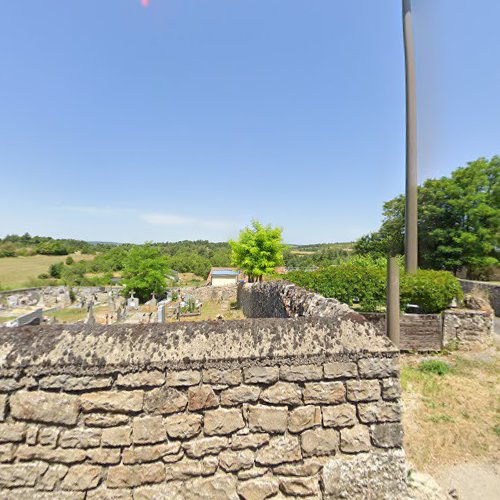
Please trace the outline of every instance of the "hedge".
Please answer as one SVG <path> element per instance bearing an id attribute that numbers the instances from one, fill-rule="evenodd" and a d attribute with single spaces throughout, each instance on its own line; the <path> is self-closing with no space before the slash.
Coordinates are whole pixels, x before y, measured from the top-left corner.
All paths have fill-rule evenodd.
<path id="1" fill-rule="evenodd" d="M 362 258 L 358 257 L 336 266 L 327 267 L 313 272 L 297 271 L 289 273 L 286 278 L 296 284 L 325 296 L 334 298 L 349 305 L 358 304 L 362 311 L 379 311 L 385 309 L 386 297 L 386 263 L 385 259 Z M 418 304 L 422 313 L 438 313 L 449 307 L 454 298 L 461 300 L 463 295 L 459 282 L 452 274 L 446 271 L 419 270 L 416 274 L 410 275 L 401 272 L 400 279 L 400 286 L 401 308 L 405 308 L 407 304 Z"/>

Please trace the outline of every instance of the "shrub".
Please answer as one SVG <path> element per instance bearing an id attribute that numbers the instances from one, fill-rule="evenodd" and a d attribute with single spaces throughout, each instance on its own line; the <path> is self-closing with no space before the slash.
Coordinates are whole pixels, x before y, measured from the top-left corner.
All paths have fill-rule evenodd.
<path id="1" fill-rule="evenodd" d="M 462 299 L 463 295 L 459 282 L 452 274 L 446 271 L 442 271 L 420 270 L 415 274 L 401 276 L 401 284 L 400 288 L 402 305 L 410 303 L 419 305 L 423 313 L 438 313 L 449 307 L 454 298 Z"/>
<path id="2" fill-rule="evenodd" d="M 430 360 L 421 361 L 418 367 L 420 372 L 427 373 L 431 373 L 436 374 L 442 376 L 448 373 L 450 369 L 449 364 L 443 361 L 435 359 Z"/>
<path id="3" fill-rule="evenodd" d="M 70 256 L 68 256 L 65 261 L 66 263 L 66 265 L 72 265 L 74 263 L 74 259 Z"/>
<path id="4" fill-rule="evenodd" d="M 61 262 L 53 264 L 49 266 L 49 275 L 54 278 L 58 279 L 62 277 L 61 276 L 63 271 L 64 264 Z"/>
<path id="5" fill-rule="evenodd" d="M 49 279 L 50 277 L 51 276 L 47 273 L 42 273 L 38 275 L 38 279 Z"/>
<path id="6" fill-rule="evenodd" d="M 384 309 L 386 301 L 386 260 L 382 258 L 362 257 L 355 257 L 337 266 L 332 266 L 311 272 L 299 271 L 289 273 L 286 278 L 296 284 L 325 296 L 334 298 L 351 306 L 356 302 L 363 311 L 375 311 Z M 410 303 L 419 305 L 423 313 L 438 313 L 447 308 L 455 297 L 461 299 L 463 295 L 458 280 L 450 273 L 446 271 L 428 271 L 420 270 L 415 274 L 407 275 L 402 271 L 400 277 L 401 307 L 404 309 Z"/>

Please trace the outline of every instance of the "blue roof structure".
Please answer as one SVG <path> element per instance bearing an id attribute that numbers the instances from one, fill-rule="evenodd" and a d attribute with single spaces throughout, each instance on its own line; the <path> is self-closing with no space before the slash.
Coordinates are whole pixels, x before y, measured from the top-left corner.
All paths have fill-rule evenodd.
<path id="1" fill-rule="evenodd" d="M 237 276 L 239 275 L 239 271 L 232 270 L 228 269 L 229 270 L 214 270 L 211 272 L 212 276 Z"/>

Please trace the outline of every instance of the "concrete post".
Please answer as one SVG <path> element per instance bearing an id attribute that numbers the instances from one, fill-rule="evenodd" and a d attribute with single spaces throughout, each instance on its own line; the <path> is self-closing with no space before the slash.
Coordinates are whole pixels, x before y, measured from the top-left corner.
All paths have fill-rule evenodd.
<path id="1" fill-rule="evenodd" d="M 386 304 L 386 331 L 387 335 L 398 348 L 400 347 L 400 306 L 399 267 L 398 258 L 390 256 L 387 262 L 387 281 Z"/>
<path id="2" fill-rule="evenodd" d="M 418 180 L 417 173 L 417 143 L 416 120 L 416 94 L 414 49 L 412 29 L 411 0 L 403 0 L 403 28 L 405 55 L 406 99 L 406 197 L 405 220 L 405 268 L 407 273 L 416 273 L 418 264 L 418 217 L 417 184 Z"/>

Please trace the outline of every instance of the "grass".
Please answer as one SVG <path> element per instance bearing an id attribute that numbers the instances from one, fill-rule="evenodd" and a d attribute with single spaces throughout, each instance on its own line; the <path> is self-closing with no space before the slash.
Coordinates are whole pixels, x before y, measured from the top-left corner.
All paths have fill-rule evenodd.
<path id="1" fill-rule="evenodd" d="M 10 321 L 16 318 L 15 316 L 9 316 L 7 317 L 0 317 L 0 324 L 6 322 Z"/>
<path id="2" fill-rule="evenodd" d="M 28 285 L 30 281 L 36 279 L 40 273 L 47 272 L 50 265 L 56 263 L 65 261 L 67 256 L 36 255 L 25 257 L 10 257 L 0 258 L 0 285 L 4 288 L 9 289 L 22 288 Z M 94 255 L 71 254 L 75 261 L 82 260 L 89 260 L 94 258 Z"/>
<path id="3" fill-rule="evenodd" d="M 241 310 L 230 307 L 231 308 L 226 309 L 221 308 L 221 304 L 213 302 L 205 301 L 201 309 L 201 315 L 197 316 L 190 317 L 180 318 L 180 321 L 194 321 L 215 320 L 220 313 L 225 320 L 235 320 L 244 319 L 244 316 Z M 168 318 L 169 322 L 173 321 L 174 322 L 178 321 L 174 318 Z"/>
<path id="4" fill-rule="evenodd" d="M 479 459 L 489 461 L 500 460 L 500 397 L 498 391 L 498 382 L 500 378 L 500 358 L 495 350 L 490 348 L 486 355 L 464 352 L 457 352 L 447 355 L 445 361 L 439 359 L 423 360 L 417 356 L 408 355 L 402 356 L 401 382 L 403 390 L 403 423 L 405 430 L 405 448 L 410 461 L 420 470 L 432 473 L 437 466 Z"/>
<path id="5" fill-rule="evenodd" d="M 58 322 L 63 323 L 72 323 L 84 320 L 87 315 L 87 309 L 73 308 L 68 308 L 47 312 L 46 316 L 56 318 Z M 98 306 L 93 308 L 94 315 L 98 321 L 101 320 L 104 322 L 105 316 L 108 311 L 108 306 L 104 305 L 105 306 Z"/>

